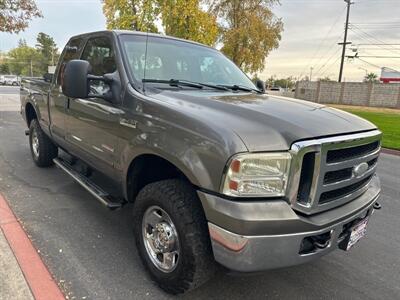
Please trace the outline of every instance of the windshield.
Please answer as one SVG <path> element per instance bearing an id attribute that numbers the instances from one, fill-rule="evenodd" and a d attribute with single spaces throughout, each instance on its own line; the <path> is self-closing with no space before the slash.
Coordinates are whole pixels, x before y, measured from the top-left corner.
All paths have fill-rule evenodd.
<path id="1" fill-rule="evenodd" d="M 134 35 L 123 35 L 120 37 L 123 47 L 125 58 L 131 73 L 135 80 L 143 83 L 143 79 L 152 79 L 160 81 L 165 80 L 183 80 L 205 84 L 216 85 L 235 85 L 247 87 L 251 89 L 257 89 L 252 82 L 235 64 L 218 51 L 204 46 L 198 45 L 183 41 L 151 36 L 148 37 L 147 52 L 146 57 L 146 36 Z M 159 82 L 154 84 L 162 84 Z"/>

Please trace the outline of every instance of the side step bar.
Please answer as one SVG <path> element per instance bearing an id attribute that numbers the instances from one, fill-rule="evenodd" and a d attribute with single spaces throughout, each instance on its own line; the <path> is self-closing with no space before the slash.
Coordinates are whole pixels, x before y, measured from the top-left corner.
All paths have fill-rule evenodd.
<path id="1" fill-rule="evenodd" d="M 97 199 L 101 203 L 111 210 L 120 208 L 124 205 L 124 201 L 122 201 L 113 197 L 99 187 L 88 178 L 78 172 L 72 168 L 70 164 L 64 160 L 60 158 L 56 158 L 52 160 L 57 166 L 73 178 L 77 182 Z"/>

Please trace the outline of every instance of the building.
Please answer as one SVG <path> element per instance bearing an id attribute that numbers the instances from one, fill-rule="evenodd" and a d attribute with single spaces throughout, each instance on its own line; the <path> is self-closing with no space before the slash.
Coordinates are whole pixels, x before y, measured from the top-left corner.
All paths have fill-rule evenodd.
<path id="1" fill-rule="evenodd" d="M 381 71 L 381 75 L 380 80 L 382 83 L 396 83 L 400 82 L 400 72 L 390 68 L 386 67 L 382 67 Z"/>

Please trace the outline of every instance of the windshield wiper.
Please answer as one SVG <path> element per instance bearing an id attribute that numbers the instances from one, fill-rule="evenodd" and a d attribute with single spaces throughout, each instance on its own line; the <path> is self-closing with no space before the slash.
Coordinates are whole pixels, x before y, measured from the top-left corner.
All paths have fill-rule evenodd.
<path id="1" fill-rule="evenodd" d="M 257 89 L 252 88 L 240 85 L 235 84 L 233 85 L 217 85 L 223 87 L 236 91 L 238 91 L 238 90 L 251 92 L 251 91 L 259 93 L 261 93 L 263 92 Z"/>
<path id="2" fill-rule="evenodd" d="M 142 82 L 147 83 L 145 82 L 152 83 L 163 83 L 168 84 L 171 86 L 185 86 L 202 89 L 203 87 L 207 87 L 216 89 L 221 90 L 228 90 L 228 88 L 223 86 L 196 82 L 192 81 L 185 80 L 169 79 L 171 80 L 151 79 L 143 79 Z"/>
<path id="3" fill-rule="evenodd" d="M 179 82 L 189 83 L 192 84 L 196 84 L 200 85 L 204 87 L 215 88 L 213 89 L 224 90 L 229 90 L 228 88 L 220 85 L 216 85 L 204 83 L 196 82 L 185 80 L 179 80 Z"/>
<path id="4" fill-rule="evenodd" d="M 185 86 L 202 89 L 203 87 L 202 85 L 195 83 L 184 82 L 179 80 L 172 79 L 168 80 L 156 79 L 142 79 L 142 82 L 145 83 L 160 83 L 169 84 L 170 86 L 174 86 L 176 87 L 180 85 L 181 86 Z"/>

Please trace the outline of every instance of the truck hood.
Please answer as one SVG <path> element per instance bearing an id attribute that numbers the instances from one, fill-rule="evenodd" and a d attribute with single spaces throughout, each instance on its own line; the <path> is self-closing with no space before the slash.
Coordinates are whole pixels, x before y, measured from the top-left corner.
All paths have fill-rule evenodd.
<path id="1" fill-rule="evenodd" d="M 176 109 L 183 110 L 187 113 L 194 114 L 209 124 L 215 124 L 216 128 L 221 127 L 227 128 L 235 132 L 242 140 L 249 151 L 272 151 L 289 149 L 293 143 L 300 140 L 351 133 L 373 130 L 377 127 L 365 120 L 349 113 L 322 105 L 296 99 L 264 94 L 223 92 L 183 90 L 178 91 L 158 90 L 158 92 L 148 95 L 159 100 L 166 101 L 172 105 L 177 105 Z"/>

